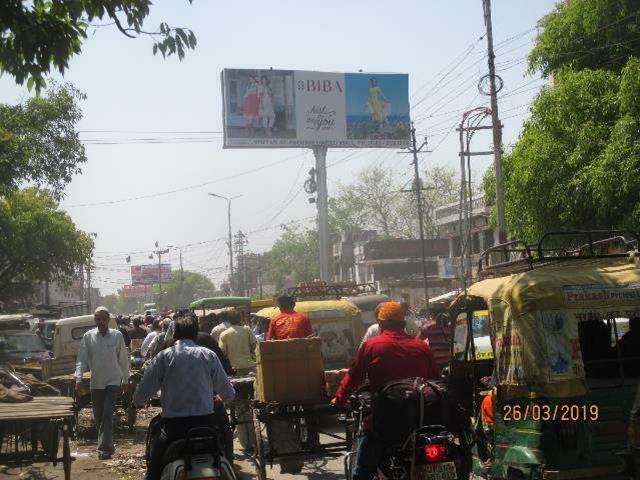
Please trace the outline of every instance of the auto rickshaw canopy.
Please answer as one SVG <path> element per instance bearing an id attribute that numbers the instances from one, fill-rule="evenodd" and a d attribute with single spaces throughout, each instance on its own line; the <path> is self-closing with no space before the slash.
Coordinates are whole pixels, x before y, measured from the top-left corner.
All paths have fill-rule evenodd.
<path id="1" fill-rule="evenodd" d="M 504 387 L 506 396 L 539 395 L 550 397 L 566 397 L 583 395 L 587 390 L 578 327 L 581 322 L 640 316 L 640 270 L 634 257 L 624 258 L 598 258 L 558 262 L 540 266 L 531 270 L 502 277 L 484 280 L 470 286 L 465 297 L 464 292 L 450 305 L 449 312 L 455 318 L 463 311 L 486 307 L 490 313 L 490 328 L 495 354 L 494 370 L 498 386 Z"/>
<path id="2" fill-rule="evenodd" d="M 192 302 L 189 306 L 190 309 L 211 309 L 228 307 L 247 306 L 251 306 L 251 299 L 248 297 L 236 297 L 230 296 L 228 297 L 213 297 L 203 298 Z"/>

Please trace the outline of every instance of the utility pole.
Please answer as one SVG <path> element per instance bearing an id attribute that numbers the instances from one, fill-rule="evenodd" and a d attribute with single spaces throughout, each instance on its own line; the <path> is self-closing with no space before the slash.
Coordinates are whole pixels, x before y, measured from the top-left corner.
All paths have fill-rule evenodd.
<path id="1" fill-rule="evenodd" d="M 327 182 L 326 163 L 327 147 L 318 146 L 313 148 L 313 151 L 316 163 L 315 167 L 317 182 L 317 200 L 318 226 L 319 264 L 320 272 L 320 280 L 326 282 L 330 282 L 329 253 L 328 214 L 328 195 Z"/>
<path id="2" fill-rule="evenodd" d="M 246 236 L 240 229 L 237 234 L 234 236 L 235 240 L 235 247 L 237 255 L 237 271 L 239 275 L 239 280 L 241 281 L 241 285 L 240 291 L 244 297 L 247 292 L 246 261 L 244 247 L 249 243 Z"/>
<path id="3" fill-rule="evenodd" d="M 207 194 L 212 197 L 219 198 L 227 201 L 228 233 L 229 264 L 229 282 L 232 295 L 234 293 L 233 264 L 233 250 L 232 235 L 231 212 L 231 201 L 235 199 L 239 198 L 243 195 L 239 195 L 232 197 L 228 197 L 213 193 Z"/>
<path id="4" fill-rule="evenodd" d="M 468 270 L 468 264 L 467 260 L 473 251 L 472 230 L 473 211 L 472 200 L 471 165 L 471 156 L 490 155 L 495 151 L 471 151 L 471 141 L 476 131 L 491 129 L 494 127 L 480 125 L 483 120 L 491 114 L 490 108 L 482 107 L 477 107 L 464 113 L 460 124 L 458 128 L 460 144 L 460 162 L 461 173 L 459 219 L 460 265 L 460 274 L 462 285 L 465 289 L 472 272 Z M 462 227 L 466 224 L 466 229 Z"/>
<path id="5" fill-rule="evenodd" d="M 400 152 L 403 153 L 410 153 L 414 156 L 412 163 L 414 167 L 414 186 L 412 190 L 415 194 L 417 204 L 419 225 L 419 231 L 421 247 L 422 274 L 425 299 L 425 305 L 426 315 L 428 319 L 430 313 L 429 298 L 428 275 L 427 269 L 426 252 L 423 211 L 422 194 L 422 190 L 428 190 L 428 188 L 422 188 L 422 184 L 420 179 L 418 153 L 428 153 L 426 139 L 418 148 L 416 139 L 415 128 L 412 122 L 411 131 L 411 147 L 408 152 Z"/>
<path id="6" fill-rule="evenodd" d="M 91 299 L 92 301 L 91 288 L 91 264 L 90 262 L 87 266 L 87 304 L 88 314 L 91 314 L 92 308 Z"/>
<path id="7" fill-rule="evenodd" d="M 262 255 L 258 253 L 257 258 L 257 267 L 258 265 L 257 279 L 259 290 L 260 299 L 264 298 L 263 297 L 262 273 L 262 269 L 261 260 Z"/>
<path id="8" fill-rule="evenodd" d="M 86 300 L 87 304 L 87 313 L 90 314 L 92 313 L 92 301 L 91 278 L 91 270 L 93 266 L 92 263 L 92 253 L 87 263 L 87 296 Z M 98 236 L 96 232 L 90 232 L 89 235 L 95 239 Z"/>
<path id="9" fill-rule="evenodd" d="M 495 57 L 493 45 L 493 41 L 491 11 L 491 0 L 483 0 L 484 17 L 486 28 L 488 61 L 490 88 L 491 110 L 493 133 L 494 164 L 496 185 L 496 205 L 499 237 L 500 243 L 506 242 L 506 233 L 503 180 L 501 169 L 502 139 L 502 127 L 499 117 L 496 85 L 495 62 Z"/>
<path id="10" fill-rule="evenodd" d="M 156 240 L 155 245 L 158 250 L 153 251 L 158 257 L 158 283 L 159 285 L 158 308 L 161 312 L 163 308 L 162 301 L 162 297 L 163 293 L 162 288 L 162 277 L 161 264 L 162 266 L 161 259 L 163 254 L 169 253 L 169 247 L 163 250 L 159 249 L 159 242 Z"/>

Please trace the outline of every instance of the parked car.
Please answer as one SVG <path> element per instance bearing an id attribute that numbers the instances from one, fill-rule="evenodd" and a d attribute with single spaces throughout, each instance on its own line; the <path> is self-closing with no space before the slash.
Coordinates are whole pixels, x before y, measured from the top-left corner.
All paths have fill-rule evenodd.
<path id="1" fill-rule="evenodd" d="M 13 314 L 6 314 L 0 315 L 0 331 L 5 330 L 30 330 L 30 322 L 33 321 L 33 317 L 29 314 L 19 313 Z"/>
<path id="2" fill-rule="evenodd" d="M 0 333 L 0 362 L 20 364 L 35 362 L 39 363 L 46 359 L 51 358 L 52 354 L 48 351 L 42 338 L 36 334 L 27 330 L 2 330 Z"/>

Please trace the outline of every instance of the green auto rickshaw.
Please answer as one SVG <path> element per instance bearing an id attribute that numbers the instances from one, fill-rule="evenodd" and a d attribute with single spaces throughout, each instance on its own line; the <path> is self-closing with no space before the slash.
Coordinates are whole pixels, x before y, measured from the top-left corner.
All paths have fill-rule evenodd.
<path id="1" fill-rule="evenodd" d="M 564 251 L 553 256 L 541 248 L 535 255 L 526 247 L 524 257 L 513 264 L 512 274 L 503 262 L 493 271 L 498 273 L 472 285 L 449 306 L 448 316 L 456 321 L 456 331 L 452 339 L 452 360 L 449 380 L 474 418 L 476 439 L 473 451 L 473 478 L 519 480 L 619 479 L 630 478 L 622 459 L 627 446 L 629 418 L 640 377 L 640 351 L 628 351 L 630 333 L 621 336 L 622 327 L 640 316 L 640 271 L 636 252 L 601 254 L 593 247 L 589 254 Z"/>

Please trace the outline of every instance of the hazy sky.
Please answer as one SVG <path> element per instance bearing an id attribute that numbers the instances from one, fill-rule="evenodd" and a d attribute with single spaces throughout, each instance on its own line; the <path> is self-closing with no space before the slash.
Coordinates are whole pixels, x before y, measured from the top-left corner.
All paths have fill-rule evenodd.
<path id="1" fill-rule="evenodd" d="M 453 128 L 465 108 L 487 104 L 487 97 L 478 94 L 477 81 L 486 71 L 486 45 L 481 0 L 435 1 L 431 0 L 375 1 L 362 0 L 310 2 L 275 0 L 270 2 L 194 0 L 193 6 L 185 0 L 157 0 L 145 28 L 154 30 L 161 21 L 195 30 L 199 45 L 181 62 L 152 55 L 150 38 L 127 39 L 111 27 L 93 28 L 80 56 L 71 61 L 66 78 L 87 94 L 79 127 L 89 160 L 67 188 L 63 204 L 80 228 L 97 234 L 94 279 L 104 295 L 131 281 L 125 257 L 131 255 L 134 263 L 144 263 L 156 240 L 163 246 L 183 246 L 184 268 L 205 273 L 217 284 L 226 276 L 226 202 L 207 196 L 207 192 L 242 197 L 232 202 L 233 228 L 247 232 L 250 251 L 266 251 L 280 232 L 278 224 L 314 216 L 316 207 L 309 203 L 301 185 L 313 163 L 311 151 L 290 149 L 223 150 L 220 73 L 223 68 L 258 68 L 409 73 L 411 113 L 420 135 L 428 134 L 433 153 L 422 157 L 423 169 L 433 165 L 458 166 L 458 139 Z M 527 114 L 527 105 L 544 82 L 526 74 L 525 55 L 530 51 L 538 19 L 553 8 L 553 0 L 493 0 L 493 16 L 498 72 L 504 80 L 500 110 L 505 127 L 504 142 L 513 144 Z M 411 174 L 407 156 L 391 150 L 334 150 L 328 153 L 330 195 L 338 182 L 348 183 L 358 171 L 378 163 L 408 180 Z M 0 78 L 0 102 L 20 102 L 30 94 L 7 76 Z M 474 178 L 478 180 L 492 159 L 475 156 Z M 491 145 L 489 133 L 475 139 L 474 149 L 485 150 Z M 173 248 L 168 260 L 178 268 L 178 250 Z"/>

